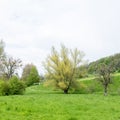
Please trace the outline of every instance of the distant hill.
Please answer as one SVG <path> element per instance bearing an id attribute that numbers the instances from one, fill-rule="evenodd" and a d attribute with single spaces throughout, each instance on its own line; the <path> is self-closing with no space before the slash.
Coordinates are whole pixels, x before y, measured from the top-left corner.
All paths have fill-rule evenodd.
<path id="1" fill-rule="evenodd" d="M 88 65 L 88 73 L 92 73 L 91 74 L 95 73 L 97 66 L 101 64 L 102 63 L 106 64 L 106 65 L 114 67 L 114 73 L 116 71 L 120 72 L 120 53 L 118 53 L 116 54 L 102 58 L 96 61 L 92 62 Z"/>

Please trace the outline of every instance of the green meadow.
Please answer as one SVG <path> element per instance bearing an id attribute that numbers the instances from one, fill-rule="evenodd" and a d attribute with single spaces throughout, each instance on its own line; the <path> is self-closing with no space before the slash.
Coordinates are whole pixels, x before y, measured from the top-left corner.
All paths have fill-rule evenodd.
<path id="1" fill-rule="evenodd" d="M 44 87 L 43 85 L 38 85 L 30 87 L 27 88 L 25 93 L 24 95 L 8 96 L 0 96 L 0 120 L 120 120 L 120 86 L 120 75 L 117 73 L 114 77 L 113 83 L 109 87 L 109 92 L 108 96 L 103 96 L 102 89 L 99 85 L 95 85 L 93 84 L 94 78 L 93 80 L 91 76 L 91 80 L 87 78 L 84 80 L 78 80 L 87 86 L 93 86 L 95 87 L 93 88 L 97 90 L 97 92 L 82 94 L 84 93 L 78 94 L 63 94 L 62 91 L 52 90 L 54 89 Z"/>

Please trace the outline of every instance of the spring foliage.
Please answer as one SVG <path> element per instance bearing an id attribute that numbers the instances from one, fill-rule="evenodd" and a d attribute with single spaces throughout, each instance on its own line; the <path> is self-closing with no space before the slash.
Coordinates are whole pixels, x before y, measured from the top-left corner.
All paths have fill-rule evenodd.
<path id="1" fill-rule="evenodd" d="M 37 69 L 35 65 L 31 64 L 28 64 L 24 67 L 22 75 L 22 80 L 27 84 L 25 85 L 30 86 L 34 84 L 35 83 L 39 83 L 40 79 L 40 77 Z"/>
<path id="2" fill-rule="evenodd" d="M 9 81 L 1 80 L 0 81 L 0 95 L 17 95 L 24 94 L 25 90 L 26 87 L 24 83 L 17 78 L 19 77 L 14 76 L 12 77 L 11 77 Z"/>
<path id="3" fill-rule="evenodd" d="M 76 88 L 76 82 L 77 82 L 75 78 L 76 78 L 76 75 L 77 67 L 79 67 L 82 62 L 83 56 L 84 58 L 84 53 L 80 51 L 77 49 L 71 50 L 67 48 L 63 45 L 61 45 L 61 49 L 59 53 L 53 46 L 52 49 L 51 54 L 48 56 L 44 64 L 44 66 L 46 70 L 46 77 L 51 80 L 51 79 L 54 80 L 56 87 L 57 87 L 63 90 L 65 92 L 63 93 L 68 93 L 69 90 L 73 88 Z"/>

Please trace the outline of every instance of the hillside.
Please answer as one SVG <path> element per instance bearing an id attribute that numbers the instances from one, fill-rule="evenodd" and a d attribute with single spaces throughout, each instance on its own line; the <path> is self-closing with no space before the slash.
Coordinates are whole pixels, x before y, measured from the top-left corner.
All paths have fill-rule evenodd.
<path id="1" fill-rule="evenodd" d="M 120 53 L 119 53 L 106 57 L 102 58 L 96 61 L 92 62 L 88 65 L 88 72 L 90 73 L 94 73 L 96 71 L 96 67 L 100 64 L 103 63 L 109 66 L 112 66 L 114 69 L 114 71 L 120 71 Z"/>
<path id="2" fill-rule="evenodd" d="M 79 92 L 84 94 L 85 93 L 96 93 L 103 94 L 103 88 L 101 84 L 102 83 L 100 83 L 96 80 L 94 76 L 90 76 L 92 77 L 83 78 L 78 80 L 82 86 L 81 87 L 80 91 Z M 120 73 L 114 73 L 112 76 L 112 83 L 108 86 L 108 90 L 109 94 L 114 95 L 112 94 L 116 95 L 120 95 Z"/>

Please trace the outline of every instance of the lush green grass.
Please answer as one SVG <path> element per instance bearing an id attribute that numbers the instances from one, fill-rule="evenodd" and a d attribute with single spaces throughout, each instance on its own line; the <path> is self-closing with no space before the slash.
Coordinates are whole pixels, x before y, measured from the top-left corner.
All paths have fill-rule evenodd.
<path id="1" fill-rule="evenodd" d="M 43 86 L 35 86 L 28 88 L 25 95 L 21 96 L 4 96 L 6 97 L 1 96 L 0 99 L 0 120 L 119 120 L 120 118 L 120 96 L 114 96 L 108 95 L 110 96 L 105 97 L 101 94 L 70 94 L 66 95 L 59 93 L 53 92 L 49 90 L 44 90 Z"/>
<path id="2" fill-rule="evenodd" d="M 43 87 L 44 86 L 40 85 L 38 86 L 34 86 L 27 88 L 25 95 L 13 96 L 0 96 L 0 120 L 120 120 L 120 96 L 117 94 L 111 95 L 110 93 L 107 97 L 103 96 L 102 92 L 90 94 L 71 94 L 65 95 L 64 93 L 63 95 L 61 91 L 53 91 L 52 89 Z M 120 76 L 116 74 L 115 79 L 115 80 L 114 87 L 112 85 L 111 88 L 116 91 L 119 86 Z M 93 81 L 87 80 L 84 82 L 88 85 L 90 85 Z"/>
<path id="3" fill-rule="evenodd" d="M 85 85 L 86 86 L 85 89 L 83 88 L 82 87 L 83 93 L 103 93 L 103 87 L 100 82 L 97 81 L 94 76 L 90 76 L 92 77 L 83 78 L 78 80 L 80 83 L 81 84 Z M 118 95 L 119 94 L 120 96 L 120 73 L 117 73 L 112 75 L 112 81 L 110 85 L 109 83 L 108 89 L 108 93 L 113 95 L 114 94 Z"/>

